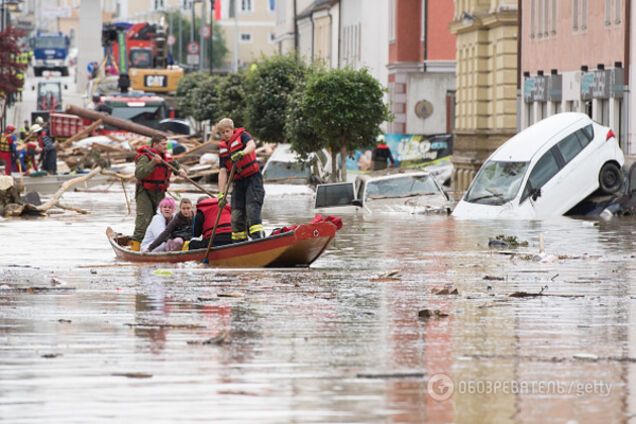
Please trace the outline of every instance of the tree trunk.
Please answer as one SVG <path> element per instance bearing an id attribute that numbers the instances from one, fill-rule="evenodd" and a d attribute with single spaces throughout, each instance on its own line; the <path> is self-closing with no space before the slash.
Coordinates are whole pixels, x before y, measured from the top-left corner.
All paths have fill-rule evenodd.
<path id="1" fill-rule="evenodd" d="M 337 153 L 335 149 L 331 147 L 330 151 L 331 151 L 332 166 L 332 170 L 330 178 L 331 183 L 336 182 L 337 182 L 337 176 L 338 172 L 337 163 Z"/>
<path id="2" fill-rule="evenodd" d="M 347 171 L 346 167 L 347 157 L 347 150 L 346 146 L 342 145 L 340 152 L 341 160 L 341 171 L 340 173 L 341 181 L 347 182 Z"/>

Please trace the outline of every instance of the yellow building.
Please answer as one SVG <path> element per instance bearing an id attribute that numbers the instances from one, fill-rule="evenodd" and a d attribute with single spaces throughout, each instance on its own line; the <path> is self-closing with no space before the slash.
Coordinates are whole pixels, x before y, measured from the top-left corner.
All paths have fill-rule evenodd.
<path id="1" fill-rule="evenodd" d="M 516 133 L 517 63 L 517 0 L 455 0 L 455 13 L 450 29 L 456 36 L 456 116 L 453 160 L 455 171 L 453 178 L 453 187 L 456 192 L 462 192 L 466 190 L 484 160 L 499 146 Z"/>

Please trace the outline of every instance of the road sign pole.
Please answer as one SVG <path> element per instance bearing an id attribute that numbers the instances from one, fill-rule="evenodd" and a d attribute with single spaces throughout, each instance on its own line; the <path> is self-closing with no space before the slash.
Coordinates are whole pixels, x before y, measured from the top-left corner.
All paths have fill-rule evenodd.
<path id="1" fill-rule="evenodd" d="M 210 28 L 210 61 L 209 66 L 211 75 L 213 74 L 214 60 L 213 52 L 214 50 L 214 26 L 213 26 L 216 13 L 215 6 L 215 0 L 211 0 L 211 5 Z M 220 3 L 219 6 L 220 8 Z"/>

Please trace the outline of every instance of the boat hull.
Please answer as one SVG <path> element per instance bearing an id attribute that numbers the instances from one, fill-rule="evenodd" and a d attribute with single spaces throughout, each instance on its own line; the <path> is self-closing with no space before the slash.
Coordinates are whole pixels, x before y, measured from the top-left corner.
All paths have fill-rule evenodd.
<path id="1" fill-rule="evenodd" d="M 329 222 L 322 222 L 315 224 L 302 224 L 292 231 L 258 240 L 254 240 L 213 248 L 206 257 L 207 249 L 201 249 L 190 251 L 146 253 L 132 251 L 126 247 L 130 238 L 115 232 L 109 227 L 105 232 L 117 258 L 131 262 L 148 263 L 166 263 L 201 262 L 207 257 L 208 264 L 213 267 L 230 268 L 292 267 L 307 267 L 321 255 L 335 236 L 337 230 L 335 225 Z"/>

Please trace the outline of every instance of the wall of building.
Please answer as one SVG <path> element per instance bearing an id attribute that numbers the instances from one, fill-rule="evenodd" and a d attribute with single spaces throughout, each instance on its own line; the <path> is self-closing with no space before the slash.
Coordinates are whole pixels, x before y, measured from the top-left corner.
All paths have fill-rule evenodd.
<path id="1" fill-rule="evenodd" d="M 427 73 L 417 72 L 409 75 L 408 88 L 409 88 L 406 107 L 406 118 L 407 122 L 406 133 L 413 134 L 429 134 L 444 133 L 447 131 L 446 124 L 446 97 L 449 90 L 454 90 L 455 86 L 455 75 L 450 73 Z M 416 104 L 421 101 L 429 101 L 433 108 L 431 116 L 423 119 L 416 114 Z"/>
<path id="2" fill-rule="evenodd" d="M 552 68 L 562 71 L 579 69 L 581 65 L 587 65 L 591 68 L 596 68 L 597 64 L 604 64 L 608 67 L 618 60 L 623 60 L 625 44 L 624 36 L 625 26 L 625 0 L 527 0 L 522 2 L 522 55 L 521 66 L 523 70 L 535 75 L 539 69 L 549 73 Z M 578 13 L 574 15 L 574 4 L 580 5 L 576 8 Z M 548 4 L 547 17 L 544 7 Z M 610 14 L 606 17 L 606 6 Z M 585 11 L 584 4 L 587 4 L 587 15 Z"/>
<path id="3" fill-rule="evenodd" d="M 456 7 L 451 29 L 456 34 L 457 56 L 456 122 L 453 161 L 455 168 L 453 179 L 454 190 L 461 193 L 466 190 L 484 160 L 500 145 L 516 133 L 517 41 L 518 26 L 517 21 L 516 0 L 463 0 L 455 2 Z"/>

